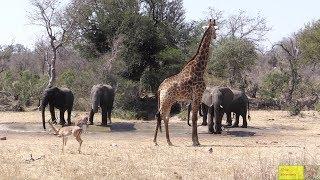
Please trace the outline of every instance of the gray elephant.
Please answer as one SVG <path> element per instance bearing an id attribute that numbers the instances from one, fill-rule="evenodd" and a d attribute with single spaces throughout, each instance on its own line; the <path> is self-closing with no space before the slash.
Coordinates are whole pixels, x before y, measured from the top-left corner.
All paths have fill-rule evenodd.
<path id="1" fill-rule="evenodd" d="M 71 90 L 65 88 L 51 87 L 52 88 L 45 89 L 41 103 L 38 109 L 42 111 L 42 116 L 43 128 L 46 129 L 45 124 L 45 108 L 49 103 L 49 107 L 51 116 L 53 123 L 56 123 L 56 120 L 54 108 L 56 108 L 60 110 L 60 124 L 64 126 L 65 124 L 64 114 L 66 110 L 68 114 L 67 122 L 68 120 L 68 125 L 72 124 L 71 123 L 71 112 L 73 108 L 74 96 Z"/>
<path id="2" fill-rule="evenodd" d="M 97 84 L 99 85 L 94 85 L 91 90 L 91 105 L 92 103 L 91 111 L 89 117 L 89 124 L 91 125 L 93 124 L 93 120 L 94 114 L 98 112 L 98 108 L 101 107 L 102 115 L 102 124 L 100 125 L 106 126 L 107 124 L 107 120 L 108 118 L 111 124 L 111 113 L 113 106 L 114 98 L 115 94 L 115 90 L 109 85 Z"/>
<path id="3" fill-rule="evenodd" d="M 239 117 L 242 116 L 243 121 L 242 128 L 247 128 L 247 116 L 248 114 L 248 119 L 250 119 L 249 110 L 249 100 L 245 93 L 241 91 L 236 90 L 232 90 L 234 97 L 230 106 L 230 111 L 236 114 L 236 118 L 235 123 L 231 126 L 234 127 L 238 127 L 239 125 Z M 227 123 L 230 124 L 232 124 L 232 122 L 231 118 L 230 119 L 227 119 Z M 230 117 L 231 117 L 231 113 L 230 112 Z"/>
<path id="4" fill-rule="evenodd" d="M 208 131 L 209 133 L 213 133 L 220 134 L 222 130 L 221 127 L 222 118 L 224 113 L 227 113 L 228 117 L 227 118 L 231 120 L 231 113 L 230 106 L 232 102 L 234 96 L 232 91 L 227 87 L 214 87 L 212 88 L 207 88 L 203 94 L 201 106 L 202 115 L 201 113 L 199 114 L 203 116 L 203 120 L 202 125 L 207 125 L 207 118 L 208 120 Z M 189 104 L 188 111 L 188 123 L 190 126 L 189 119 L 189 109 L 190 111 L 191 107 Z M 213 122 L 213 118 L 214 116 L 214 120 Z"/>

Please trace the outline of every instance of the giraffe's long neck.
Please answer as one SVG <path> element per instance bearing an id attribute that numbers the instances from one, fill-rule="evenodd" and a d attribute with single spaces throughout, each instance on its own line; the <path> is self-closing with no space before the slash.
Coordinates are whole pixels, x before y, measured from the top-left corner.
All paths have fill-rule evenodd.
<path id="1" fill-rule="evenodd" d="M 209 27 L 204 34 L 200 45 L 195 59 L 194 59 L 196 63 L 195 65 L 197 66 L 196 69 L 198 71 L 200 71 L 200 73 L 203 77 L 204 72 L 206 68 L 209 57 L 210 43 L 211 45 L 212 37 L 212 32 L 213 34 L 212 26 L 209 26 Z"/>

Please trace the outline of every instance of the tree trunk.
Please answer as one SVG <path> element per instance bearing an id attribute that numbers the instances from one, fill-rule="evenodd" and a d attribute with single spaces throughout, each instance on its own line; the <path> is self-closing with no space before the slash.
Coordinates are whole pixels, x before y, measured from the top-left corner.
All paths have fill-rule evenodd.
<path id="1" fill-rule="evenodd" d="M 52 48 L 53 54 L 53 56 L 51 60 L 49 71 L 49 80 L 48 87 L 53 87 L 55 85 L 56 81 L 56 76 L 55 65 L 57 54 L 57 50 L 56 48 Z"/>
<path id="2" fill-rule="evenodd" d="M 296 86 L 298 83 L 298 75 L 297 71 L 294 67 L 292 60 L 289 60 L 290 67 L 291 73 L 291 78 L 289 86 L 288 94 L 286 98 L 286 101 L 290 103 L 292 102 L 293 94 L 296 88 Z"/>

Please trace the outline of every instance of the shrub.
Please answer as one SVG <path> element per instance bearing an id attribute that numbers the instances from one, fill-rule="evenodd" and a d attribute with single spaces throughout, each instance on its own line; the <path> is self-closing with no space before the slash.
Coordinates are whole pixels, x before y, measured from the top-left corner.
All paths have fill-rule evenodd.
<path id="1" fill-rule="evenodd" d="M 115 97 L 114 107 L 125 110 L 137 110 L 139 106 L 139 84 L 135 82 L 126 79 L 120 78 L 119 77 L 117 85 L 118 84 Z"/>
<path id="2" fill-rule="evenodd" d="M 75 72 L 76 71 L 71 70 L 71 69 L 68 70 L 63 72 L 60 77 L 61 77 L 61 82 L 69 88 L 73 86 L 74 86 L 75 81 L 76 81 L 77 76 Z"/>
<path id="3" fill-rule="evenodd" d="M 263 80 L 262 85 L 260 92 L 261 95 L 263 99 L 276 99 L 280 98 L 280 97 L 287 85 L 289 80 L 289 77 L 285 74 L 279 71 L 273 71 L 268 74 L 267 74 Z"/>
<path id="4" fill-rule="evenodd" d="M 288 109 L 291 116 L 294 116 L 299 115 L 302 109 L 297 102 L 292 102 L 289 106 L 288 108 L 290 109 Z"/>
<path id="5" fill-rule="evenodd" d="M 28 106 L 31 105 L 31 101 L 37 99 L 39 99 L 42 93 L 42 91 L 47 84 L 46 85 L 47 77 L 45 76 L 40 76 L 34 73 L 27 70 L 20 72 L 16 77 L 12 72 L 5 72 L 2 77 L 3 81 L 2 87 L 3 85 L 2 89 L 11 93 L 20 101 L 24 104 Z"/>

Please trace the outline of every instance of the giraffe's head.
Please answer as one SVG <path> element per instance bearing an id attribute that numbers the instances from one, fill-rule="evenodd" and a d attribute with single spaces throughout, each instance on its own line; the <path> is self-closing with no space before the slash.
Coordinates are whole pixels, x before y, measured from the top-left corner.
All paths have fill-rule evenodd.
<path id="1" fill-rule="evenodd" d="M 213 39 L 216 39 L 216 31 L 218 28 L 216 24 L 216 20 L 215 19 L 213 20 L 210 19 L 208 25 L 206 26 L 201 27 L 207 31 L 205 32 L 210 31 L 212 31 L 212 35 Z"/>
<path id="2" fill-rule="evenodd" d="M 210 18 L 209 23 L 208 27 L 209 25 L 208 29 L 212 30 L 212 35 L 213 39 L 216 39 L 216 31 L 218 28 L 216 24 L 216 20 L 215 19 L 211 20 Z"/>

